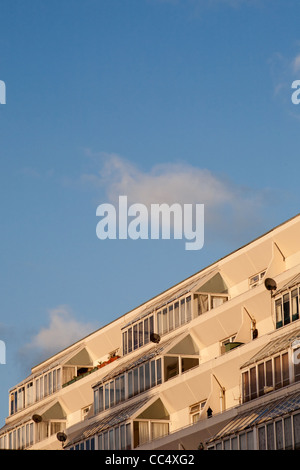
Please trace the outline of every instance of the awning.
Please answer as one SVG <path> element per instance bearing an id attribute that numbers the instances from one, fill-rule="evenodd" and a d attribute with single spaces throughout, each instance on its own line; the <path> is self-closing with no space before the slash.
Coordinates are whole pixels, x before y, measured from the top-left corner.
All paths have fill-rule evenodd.
<path id="1" fill-rule="evenodd" d="M 298 284 L 300 284 L 300 273 L 298 274 L 292 278 L 282 287 L 277 291 L 274 292 L 274 296 L 276 296 L 283 293 L 284 292 L 290 289 Z"/>
<path id="2" fill-rule="evenodd" d="M 41 417 L 43 421 L 55 420 L 56 419 L 62 420 L 67 418 L 67 415 L 61 403 L 57 400 L 51 400 L 49 403 L 39 408 L 35 409 L 30 412 L 25 414 L 20 418 L 18 413 L 16 413 L 16 419 L 14 422 L 4 425 L 0 430 L 0 435 L 1 435 L 26 423 L 32 420 L 33 415 L 37 415 Z"/>
<path id="3" fill-rule="evenodd" d="M 67 352 L 44 367 L 42 367 L 37 371 L 28 376 L 23 380 L 9 390 L 9 393 L 28 382 L 34 379 L 56 367 L 64 365 L 75 365 L 85 367 L 93 367 L 93 362 L 87 349 L 85 346 L 80 345 L 70 351 Z"/>
<path id="4" fill-rule="evenodd" d="M 137 355 L 129 360 L 124 362 L 118 366 L 96 383 L 92 385 L 93 388 L 110 380 L 138 366 L 165 352 L 168 348 L 173 346 L 177 343 L 187 335 L 187 331 L 185 331 L 180 333 L 175 336 L 160 343 L 155 346 L 150 347 L 147 351 L 142 354 Z"/>
<path id="5" fill-rule="evenodd" d="M 271 341 L 259 351 L 249 360 L 241 366 L 241 369 L 249 366 L 257 362 L 289 348 L 293 342 L 298 338 L 300 339 L 300 327 L 284 335 L 281 335 L 275 339 Z"/>
<path id="6" fill-rule="evenodd" d="M 70 441 L 68 441 L 67 446 L 69 446 L 93 436 L 107 429 L 122 423 L 130 418 L 148 402 L 150 401 L 148 396 L 140 400 L 129 405 L 128 404 L 121 409 L 118 409 L 108 414 L 101 419 L 89 425 L 75 434 L 71 435 Z"/>
<path id="7" fill-rule="evenodd" d="M 123 327 L 122 329 L 126 328 L 132 324 L 142 319 L 154 311 L 163 307 L 171 302 L 173 302 L 182 296 L 188 293 L 206 283 L 218 272 L 217 267 L 208 272 L 196 278 L 193 275 L 193 279 L 185 283 L 180 283 L 180 287 L 174 290 L 174 288 L 170 288 L 169 290 L 158 296 L 152 301 L 147 302 L 147 306 L 132 320 Z"/>
<path id="8" fill-rule="evenodd" d="M 246 430 L 250 428 L 264 423 L 269 420 L 288 414 L 300 409 L 300 392 L 297 392 L 283 397 L 274 401 L 269 401 L 262 405 L 256 407 L 243 413 L 239 413 L 236 417 L 232 419 L 229 423 L 207 442 L 208 443 L 218 440 L 230 435 Z"/>

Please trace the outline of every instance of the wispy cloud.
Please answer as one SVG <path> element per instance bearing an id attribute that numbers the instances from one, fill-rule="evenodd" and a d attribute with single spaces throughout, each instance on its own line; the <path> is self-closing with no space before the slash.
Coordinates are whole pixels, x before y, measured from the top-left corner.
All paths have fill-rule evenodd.
<path id="1" fill-rule="evenodd" d="M 251 225 L 259 223 L 268 195 L 268 190 L 259 191 L 238 185 L 225 176 L 217 175 L 205 168 L 197 167 L 187 163 L 168 163 L 155 165 L 148 171 L 141 170 L 136 165 L 116 154 L 102 155 L 100 160 L 102 164 L 98 173 L 87 173 L 81 176 L 81 182 L 105 192 L 107 200 L 98 202 L 109 202 L 116 205 L 121 194 L 127 196 L 129 204 L 142 203 L 149 208 L 151 204 L 205 204 L 205 222 L 206 232 L 227 234 L 235 226 L 234 234 L 248 229 Z"/>
<path id="2" fill-rule="evenodd" d="M 292 68 L 294 73 L 296 73 L 300 72 L 300 54 L 298 54 L 292 61 Z"/>
<path id="3" fill-rule="evenodd" d="M 81 322 L 76 319 L 70 307 L 62 305 L 48 311 L 49 319 L 48 325 L 40 329 L 40 331 L 34 334 L 29 341 L 19 352 L 19 356 L 22 363 L 26 366 L 39 363 L 39 362 L 69 346 L 90 333 L 96 329 L 95 325 L 90 324 L 87 322 Z"/>

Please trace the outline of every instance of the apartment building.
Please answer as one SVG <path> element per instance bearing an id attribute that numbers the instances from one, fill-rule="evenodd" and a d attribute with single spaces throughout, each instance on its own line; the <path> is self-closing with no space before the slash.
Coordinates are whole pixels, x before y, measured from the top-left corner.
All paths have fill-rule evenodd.
<path id="1" fill-rule="evenodd" d="M 0 431 L 0 449 L 124 450 L 129 449 L 153 450 L 240 449 L 297 449 L 300 444 L 300 329 L 299 316 L 300 258 L 300 214 L 127 313 L 33 368 L 30 375 L 9 391 L 9 415 Z"/>

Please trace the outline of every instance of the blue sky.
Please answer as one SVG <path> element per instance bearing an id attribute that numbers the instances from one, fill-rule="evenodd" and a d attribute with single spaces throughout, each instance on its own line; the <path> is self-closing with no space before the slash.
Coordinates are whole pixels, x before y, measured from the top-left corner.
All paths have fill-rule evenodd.
<path id="1" fill-rule="evenodd" d="M 300 41 L 299 24 L 300 6 L 297 0 L 36 0 L 1 0 L 0 79 L 6 83 L 6 105 L 0 105 L 1 266 L 0 337 L 6 344 L 6 364 L 0 365 L 0 426 L 8 413 L 8 389 L 29 374 L 31 366 L 128 311 L 293 216 L 299 212 L 300 130 L 300 106 L 291 103 L 291 83 L 300 78 Z M 96 209 L 99 204 L 115 201 L 120 194 L 127 194 L 131 202 L 149 204 L 153 202 L 205 203 L 205 244 L 200 251 L 186 251 L 183 240 L 99 240 L 96 236 Z"/>

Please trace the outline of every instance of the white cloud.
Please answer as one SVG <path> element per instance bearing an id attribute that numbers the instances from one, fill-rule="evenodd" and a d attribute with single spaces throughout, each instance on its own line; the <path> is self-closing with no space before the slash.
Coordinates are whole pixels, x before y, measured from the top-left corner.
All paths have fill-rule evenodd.
<path id="1" fill-rule="evenodd" d="M 298 73 L 300 70 L 300 54 L 299 54 L 293 59 L 292 64 L 292 68 L 294 73 Z"/>
<path id="2" fill-rule="evenodd" d="M 235 234 L 245 230 L 254 223 L 258 223 L 265 201 L 267 190 L 259 192 L 238 185 L 223 176 L 214 175 L 210 170 L 194 166 L 187 163 L 169 163 L 156 165 L 148 171 L 144 171 L 118 155 L 102 155 L 102 166 L 98 174 L 93 173 L 82 175 L 82 182 L 105 190 L 107 200 L 102 200 L 98 203 L 109 202 L 117 207 L 119 196 L 127 196 L 128 204 L 140 203 L 145 205 L 149 208 L 151 204 L 205 204 L 205 230 L 217 231 L 222 230 L 222 235 L 235 226 Z"/>
<path id="3" fill-rule="evenodd" d="M 22 353 L 23 356 L 33 355 L 33 354 L 42 358 L 50 356 L 69 346 L 90 333 L 95 330 L 95 327 L 87 323 L 82 323 L 75 319 L 73 314 L 69 307 L 62 305 L 50 310 L 49 313 L 49 324 L 32 337 L 30 342 L 23 348 Z"/>

